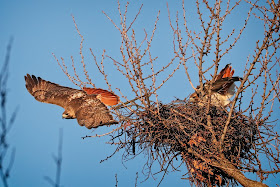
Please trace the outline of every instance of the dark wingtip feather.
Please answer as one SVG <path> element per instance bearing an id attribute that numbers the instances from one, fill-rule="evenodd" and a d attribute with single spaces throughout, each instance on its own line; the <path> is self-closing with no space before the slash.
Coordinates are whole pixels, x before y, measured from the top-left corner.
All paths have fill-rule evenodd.
<path id="1" fill-rule="evenodd" d="M 32 94 L 32 88 L 34 84 L 33 85 L 33 81 L 30 75 L 28 73 L 25 77 L 25 80 L 26 84 L 25 84 L 27 89 L 30 94 Z"/>

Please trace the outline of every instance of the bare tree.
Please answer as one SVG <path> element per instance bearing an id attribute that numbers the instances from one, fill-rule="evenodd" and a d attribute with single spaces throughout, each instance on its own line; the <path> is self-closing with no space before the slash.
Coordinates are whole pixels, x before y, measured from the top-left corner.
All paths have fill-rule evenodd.
<path id="1" fill-rule="evenodd" d="M 167 64 L 157 64 L 157 58 L 151 54 L 151 45 L 156 32 L 160 11 L 155 19 L 154 29 L 149 34 L 144 30 L 145 36 L 142 40 L 136 40 L 136 32 L 133 25 L 141 11 L 142 5 L 131 23 L 127 23 L 128 2 L 122 12 L 120 2 L 118 5 L 120 24 L 111 19 L 109 15 L 103 12 L 119 32 L 122 40 L 120 48 L 121 60 L 106 54 L 105 49 L 99 62 L 92 49 L 90 49 L 95 64 L 107 84 L 109 90 L 113 91 L 104 66 L 106 60 L 114 64 L 116 70 L 126 79 L 131 93 L 128 98 L 128 91 L 116 88 L 122 97 L 122 103 L 110 108 L 119 121 L 119 126 L 110 132 L 100 135 L 85 137 L 91 137 L 111 135 L 111 145 L 117 145 L 116 150 L 110 158 L 121 149 L 125 150 L 123 156 L 125 160 L 133 158 L 142 153 L 148 154 L 148 158 L 144 168 L 148 168 L 147 177 L 153 176 L 151 168 L 154 162 L 159 163 L 164 177 L 169 170 L 178 170 L 174 160 L 182 160 L 179 167 L 187 166 L 188 172 L 184 178 L 197 186 L 214 186 L 233 185 L 239 183 L 244 186 L 266 186 L 263 182 L 271 175 L 280 173 L 280 165 L 279 136 L 274 128 L 276 121 L 270 121 L 278 116 L 273 110 L 276 106 L 279 110 L 279 58 L 276 54 L 279 50 L 280 1 L 269 0 L 265 2 L 237 1 L 228 0 L 224 2 L 217 0 L 210 2 L 206 0 L 196 0 L 197 17 L 200 24 L 200 30 L 191 30 L 184 1 L 182 1 L 182 16 L 177 13 L 174 21 L 168 10 L 170 27 L 173 32 L 173 45 L 174 55 Z M 248 55 L 247 61 L 244 65 L 244 73 L 243 78 L 230 105 L 223 107 L 211 106 L 211 88 L 217 74 L 219 65 L 223 58 L 230 53 L 240 39 L 250 20 L 258 20 L 262 22 L 264 27 L 263 38 L 257 39 L 255 49 L 252 49 L 252 55 Z M 201 97 L 207 95 L 208 100 L 201 107 L 186 100 L 177 100 L 164 105 L 158 98 L 158 91 L 174 74 L 180 67 L 184 67 L 187 79 L 193 88 Z M 74 76 L 69 73 L 63 57 L 61 62 L 54 56 L 63 71 L 75 85 L 82 87 L 88 84 L 95 86 L 88 74 L 83 54 L 83 38 L 73 17 L 76 29 L 81 39 L 80 48 L 81 62 L 87 82 L 82 81 L 76 70 L 73 58 L 71 58 Z M 231 33 L 224 33 L 223 26 L 230 18 L 231 13 L 237 10 L 243 5 L 249 6 L 247 16 L 240 28 L 233 27 Z M 190 76 L 189 69 L 198 68 L 199 87 L 195 87 L 193 83 L 194 78 Z M 246 177 L 245 173 L 256 173 L 259 180 L 255 181 Z M 210 77 L 210 85 L 208 90 L 202 89 L 204 84 Z M 244 93 L 252 92 L 251 98 L 244 98 Z M 166 75 L 164 79 L 160 80 L 160 74 Z M 269 167 L 264 167 L 264 163 L 269 163 Z M 209 76 L 210 71 L 213 75 Z"/>
<path id="2" fill-rule="evenodd" d="M 7 136 L 13 124 L 14 124 L 17 112 L 17 109 L 15 109 L 11 116 L 7 116 L 7 93 L 8 95 L 7 86 L 9 74 L 9 68 L 10 58 L 12 43 L 13 40 L 11 39 L 7 47 L 6 57 L 5 58 L 0 74 L 0 101 L 1 103 L 0 126 L 1 124 L 0 133 L 0 174 L 3 185 L 3 186 L 8 187 L 8 180 L 14 160 L 15 156 L 15 148 L 14 150 L 13 148 L 11 153 L 8 153 L 10 144 L 9 144 L 7 140 Z M 10 154 L 9 160 L 6 164 L 5 158 L 6 160 L 8 155 Z"/>

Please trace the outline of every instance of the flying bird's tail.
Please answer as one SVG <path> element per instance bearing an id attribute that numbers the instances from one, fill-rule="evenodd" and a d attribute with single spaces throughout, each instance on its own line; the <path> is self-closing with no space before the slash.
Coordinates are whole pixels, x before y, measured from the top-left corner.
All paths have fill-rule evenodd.
<path id="1" fill-rule="evenodd" d="M 120 100 L 118 96 L 113 93 L 106 90 L 105 90 L 98 88 L 90 88 L 84 87 L 83 90 L 89 95 L 93 94 L 98 95 L 97 98 L 106 105 L 108 106 L 112 106 L 118 104 Z"/>

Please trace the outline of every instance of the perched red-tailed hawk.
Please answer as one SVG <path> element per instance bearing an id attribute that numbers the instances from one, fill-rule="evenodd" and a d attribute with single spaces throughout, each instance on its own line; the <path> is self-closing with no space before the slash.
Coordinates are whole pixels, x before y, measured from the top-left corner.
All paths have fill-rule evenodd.
<path id="1" fill-rule="evenodd" d="M 33 75 L 31 77 L 28 73 L 25 77 L 26 87 L 29 93 L 37 100 L 41 102 L 53 104 L 63 107 L 65 110 L 62 115 L 63 118 L 68 119 L 73 119 L 77 118 L 78 123 L 82 126 L 85 126 L 89 129 L 98 127 L 104 125 L 116 124 L 119 123 L 115 121 L 109 111 L 106 105 L 116 105 L 119 101 L 119 97 L 116 95 L 108 91 L 100 89 L 88 88 L 82 88 L 85 90 L 80 90 L 62 86 L 42 79 Z"/>
<path id="2" fill-rule="evenodd" d="M 230 65 L 231 64 L 227 64 L 215 78 L 213 84 L 212 82 L 211 95 L 211 104 L 217 106 L 225 106 L 229 104 L 230 103 L 230 99 L 235 93 L 235 86 L 234 82 L 243 80 L 242 78 L 238 77 L 233 77 L 234 71 Z M 200 105 L 207 103 L 208 99 L 208 95 L 207 90 L 209 89 L 210 85 L 210 81 L 207 81 L 207 82 L 203 84 L 203 88 L 204 92 L 205 95 L 201 96 L 198 92 L 194 92 L 194 93 L 190 95 L 190 101 L 193 102 L 197 103 Z M 198 86 L 197 89 L 200 89 L 200 86 Z"/>

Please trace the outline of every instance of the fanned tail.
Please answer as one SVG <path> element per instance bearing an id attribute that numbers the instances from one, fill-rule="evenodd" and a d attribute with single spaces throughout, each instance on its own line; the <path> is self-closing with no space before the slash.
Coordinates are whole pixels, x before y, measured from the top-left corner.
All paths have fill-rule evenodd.
<path id="1" fill-rule="evenodd" d="M 93 94 L 98 95 L 97 98 L 101 100 L 104 104 L 108 106 L 112 106 L 118 104 L 119 102 L 120 101 L 118 96 L 113 93 L 106 90 L 105 90 L 98 88 L 90 88 L 84 87 L 83 90 L 89 95 Z"/>
<path id="2" fill-rule="evenodd" d="M 232 66 L 228 65 L 225 67 L 225 72 L 223 76 L 222 77 L 222 78 L 231 77 L 232 77 L 234 73 L 234 69 L 232 69 Z"/>

